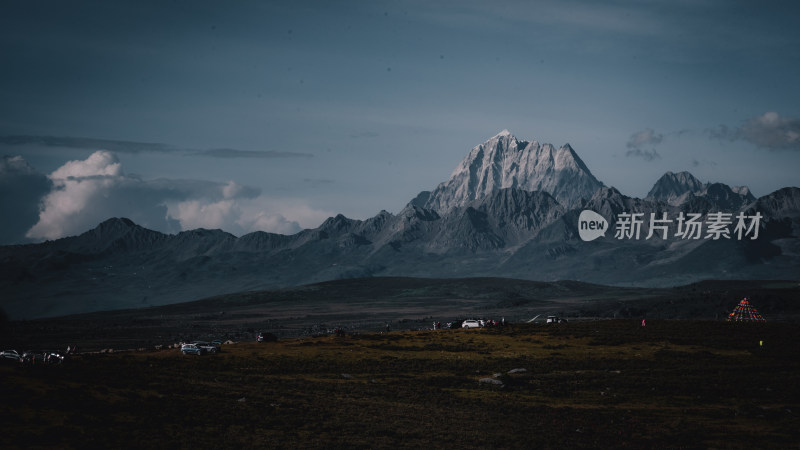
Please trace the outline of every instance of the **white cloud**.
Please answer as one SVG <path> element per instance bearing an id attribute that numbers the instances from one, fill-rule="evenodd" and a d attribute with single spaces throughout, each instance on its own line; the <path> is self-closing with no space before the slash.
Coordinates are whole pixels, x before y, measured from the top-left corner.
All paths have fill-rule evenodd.
<path id="1" fill-rule="evenodd" d="M 626 145 L 629 150 L 626 152 L 626 156 L 641 157 L 647 161 L 651 161 L 661 158 L 660 154 L 656 151 L 655 147 L 663 141 L 664 137 L 662 133 L 657 133 L 652 129 L 648 128 L 631 135 Z M 650 150 L 645 149 L 646 146 L 653 146 Z"/>
<path id="2" fill-rule="evenodd" d="M 767 112 L 760 116 L 748 119 L 739 127 L 731 128 L 725 125 L 721 125 L 714 129 L 705 130 L 710 138 L 730 141 L 743 140 L 762 148 L 772 150 L 800 150 L 800 119 L 788 117 L 782 117 L 776 112 Z"/>
<path id="3" fill-rule="evenodd" d="M 301 200 L 295 200 L 282 199 L 269 201 L 272 205 L 269 210 L 275 211 L 293 221 L 295 221 L 303 228 L 314 228 L 318 226 L 328 218 L 336 215 L 336 212 L 315 209 L 306 204 Z"/>
<path id="4" fill-rule="evenodd" d="M 69 161 L 48 176 L 54 188 L 42 199 L 38 222 L 27 232 L 27 237 L 34 240 L 55 239 L 84 232 L 111 217 L 126 217 L 147 228 L 169 233 L 197 228 L 220 229 L 239 235 L 255 231 L 265 231 L 286 234 L 296 233 L 304 227 L 311 228 L 318 226 L 330 213 L 313 209 L 300 200 L 273 199 L 263 196 L 260 189 L 230 181 L 224 184 L 206 181 L 157 179 L 149 181 L 125 174 L 121 163 L 114 153 L 98 150 L 85 160 Z"/>
<path id="5" fill-rule="evenodd" d="M 221 229 L 231 231 L 229 224 L 235 223 L 238 216 L 241 213 L 234 200 L 224 200 L 217 202 L 209 203 L 198 200 L 191 200 L 177 203 L 174 208 L 169 208 L 169 215 L 180 222 L 182 230 L 201 228 L 212 229 Z"/>
<path id="6" fill-rule="evenodd" d="M 780 117 L 778 113 L 774 112 L 767 112 L 761 116 L 747 120 L 738 130 L 739 137 L 758 146 L 758 147 L 776 150 L 788 149 L 793 150 L 800 150 L 800 119 L 785 117 Z"/>
<path id="7" fill-rule="evenodd" d="M 654 146 L 660 144 L 663 140 L 663 134 L 657 133 L 652 129 L 648 128 L 631 135 L 626 145 L 629 148 L 641 148 L 647 145 L 652 145 Z"/>
<path id="8" fill-rule="evenodd" d="M 64 179 L 82 177 L 103 177 L 101 176 L 116 177 L 123 176 L 122 168 L 121 164 L 115 154 L 107 151 L 97 151 L 84 161 L 69 161 L 52 173 L 50 177 L 54 179 Z"/>
<path id="9" fill-rule="evenodd" d="M 264 231 L 289 235 L 299 232 L 302 228 L 298 222 L 289 220 L 279 214 L 270 215 L 264 212 L 258 212 L 255 217 L 248 219 L 250 227 L 252 231 Z"/>
<path id="10" fill-rule="evenodd" d="M 27 237 L 34 239 L 56 239 L 69 234 L 84 231 L 110 216 L 103 214 L 102 206 L 107 206 L 109 200 L 115 197 L 114 192 L 118 192 L 132 181 L 123 174 L 121 165 L 114 154 L 104 151 L 97 151 L 84 161 L 70 161 L 54 171 L 49 177 L 55 187 L 43 200 L 39 220 L 27 233 Z"/>
<path id="11" fill-rule="evenodd" d="M 654 149 L 650 150 L 644 150 L 637 148 L 631 149 L 627 151 L 625 155 L 629 157 L 641 157 L 648 161 L 653 161 L 657 159 L 661 159 L 661 155 Z"/>
<path id="12" fill-rule="evenodd" d="M 168 216 L 180 223 L 182 230 L 198 228 L 221 229 L 239 235 L 257 231 L 261 231 L 291 235 L 300 231 L 304 228 L 315 228 L 334 213 L 313 209 L 301 200 L 275 199 L 260 196 L 256 198 L 234 200 L 228 199 L 212 202 L 201 200 L 191 200 L 168 203 Z"/>

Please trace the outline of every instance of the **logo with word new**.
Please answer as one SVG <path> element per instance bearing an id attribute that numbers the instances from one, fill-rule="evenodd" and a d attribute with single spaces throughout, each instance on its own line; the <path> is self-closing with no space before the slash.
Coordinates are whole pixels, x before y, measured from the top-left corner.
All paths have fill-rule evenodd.
<path id="1" fill-rule="evenodd" d="M 608 222 L 603 216 L 591 210 L 584 210 L 579 214 L 578 225 L 579 237 L 584 241 L 592 241 L 602 236 L 604 237 L 608 227 Z"/>
<path id="2" fill-rule="evenodd" d="M 615 227 L 614 238 L 618 240 L 639 240 L 643 234 L 642 229 L 648 231 L 644 240 L 659 239 L 665 240 L 670 239 L 693 240 L 706 239 L 710 240 L 729 239 L 743 240 L 748 238 L 753 241 L 758 238 L 763 216 L 757 210 L 755 214 L 749 215 L 742 211 L 737 214 L 726 212 L 710 212 L 706 214 L 680 212 L 675 219 L 669 217 L 667 212 L 661 212 L 660 217 L 654 212 L 649 213 L 649 221 L 646 220 L 646 213 L 619 213 L 615 218 Z M 579 214 L 578 229 L 580 238 L 584 241 L 592 241 L 606 234 L 609 227 L 608 221 L 601 215 L 591 210 L 584 210 Z"/>

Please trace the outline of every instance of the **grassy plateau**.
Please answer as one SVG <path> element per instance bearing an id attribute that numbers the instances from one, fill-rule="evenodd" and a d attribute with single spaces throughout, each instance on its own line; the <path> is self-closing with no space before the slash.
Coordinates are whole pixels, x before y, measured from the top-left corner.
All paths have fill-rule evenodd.
<path id="1" fill-rule="evenodd" d="M 78 354 L 57 366 L 0 365 L 0 418 L 3 424 L 0 448 L 421 448 L 798 448 L 800 442 L 800 333 L 795 323 L 774 322 L 747 324 L 720 321 L 664 320 L 618 319 L 549 324 L 519 324 L 483 329 L 374 332 L 289 338 L 267 343 L 247 341 L 224 345 L 218 355 L 188 356 L 175 349 Z"/>

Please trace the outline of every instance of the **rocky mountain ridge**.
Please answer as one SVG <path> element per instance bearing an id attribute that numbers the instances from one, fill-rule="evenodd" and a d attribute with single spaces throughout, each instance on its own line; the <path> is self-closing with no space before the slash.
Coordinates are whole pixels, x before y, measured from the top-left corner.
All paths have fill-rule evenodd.
<path id="1" fill-rule="evenodd" d="M 747 186 L 729 186 L 722 183 L 703 183 L 687 171 L 677 173 L 667 172 L 657 181 L 646 197 L 651 200 L 662 201 L 674 206 L 678 206 L 690 202 L 699 197 L 705 198 L 711 206 L 721 210 L 735 210 L 756 200 Z"/>
<path id="2" fill-rule="evenodd" d="M 238 237 L 220 230 L 197 229 L 170 235 L 148 230 L 124 218 L 109 219 L 84 234 L 38 244 L 0 247 L 0 288 L 4 294 L 1 306 L 13 318 L 30 318 L 99 310 L 152 306 L 194 300 L 218 294 L 293 286 L 336 279 L 381 276 L 444 277 L 509 277 L 539 281 L 572 280 L 604 284 L 662 287 L 680 285 L 704 279 L 796 279 L 800 269 L 800 188 L 788 187 L 743 204 L 750 191 L 701 182 L 689 174 L 665 174 L 645 199 L 628 197 L 594 179 L 571 148 L 563 148 L 560 159 L 539 144 L 520 142 L 509 133 L 501 133 L 471 151 L 449 180 L 427 195 L 419 196 L 396 215 L 385 211 L 363 221 L 340 215 L 328 219 L 318 227 L 289 236 L 259 231 Z M 760 214 L 757 239 L 730 237 L 719 239 L 678 237 L 678 216 L 696 212 L 708 221 L 709 213 L 724 211 L 732 221 L 739 212 L 750 217 Z M 586 243 L 578 235 L 578 217 L 582 209 L 591 209 L 609 221 L 606 236 Z M 623 214 L 640 214 L 645 222 L 637 239 L 614 237 Z M 670 219 L 667 232 L 647 237 L 650 216 Z M 551 162 L 532 164 L 537 170 L 519 170 L 521 160 L 533 161 L 539 155 Z M 518 178 L 504 178 L 499 172 L 514 165 Z M 524 189 L 520 180 L 544 187 L 555 191 Z M 587 182 L 598 187 L 587 197 Z M 569 190 L 571 172 L 576 189 Z"/>
<path id="3" fill-rule="evenodd" d="M 568 143 L 557 149 L 553 145 L 518 140 L 506 129 L 484 143 L 473 148 L 452 173 L 448 181 L 442 183 L 431 192 L 425 191 L 411 202 L 415 205 L 441 213 L 489 195 L 493 191 L 504 189 L 516 189 L 547 192 L 566 208 L 578 207 L 603 185 L 592 173 Z"/>

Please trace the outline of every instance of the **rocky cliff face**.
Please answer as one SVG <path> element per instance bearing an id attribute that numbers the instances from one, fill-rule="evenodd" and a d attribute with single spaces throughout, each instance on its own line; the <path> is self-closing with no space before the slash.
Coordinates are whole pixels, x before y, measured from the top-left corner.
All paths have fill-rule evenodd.
<path id="1" fill-rule="evenodd" d="M 473 148 L 452 173 L 449 179 L 431 192 L 423 192 L 412 203 L 442 213 L 454 208 L 464 206 L 502 189 L 515 189 L 547 192 L 566 208 L 578 207 L 604 185 L 596 179 L 568 143 L 557 149 L 550 144 L 541 144 L 536 141 L 529 142 L 519 140 L 505 130 L 484 143 Z"/>

